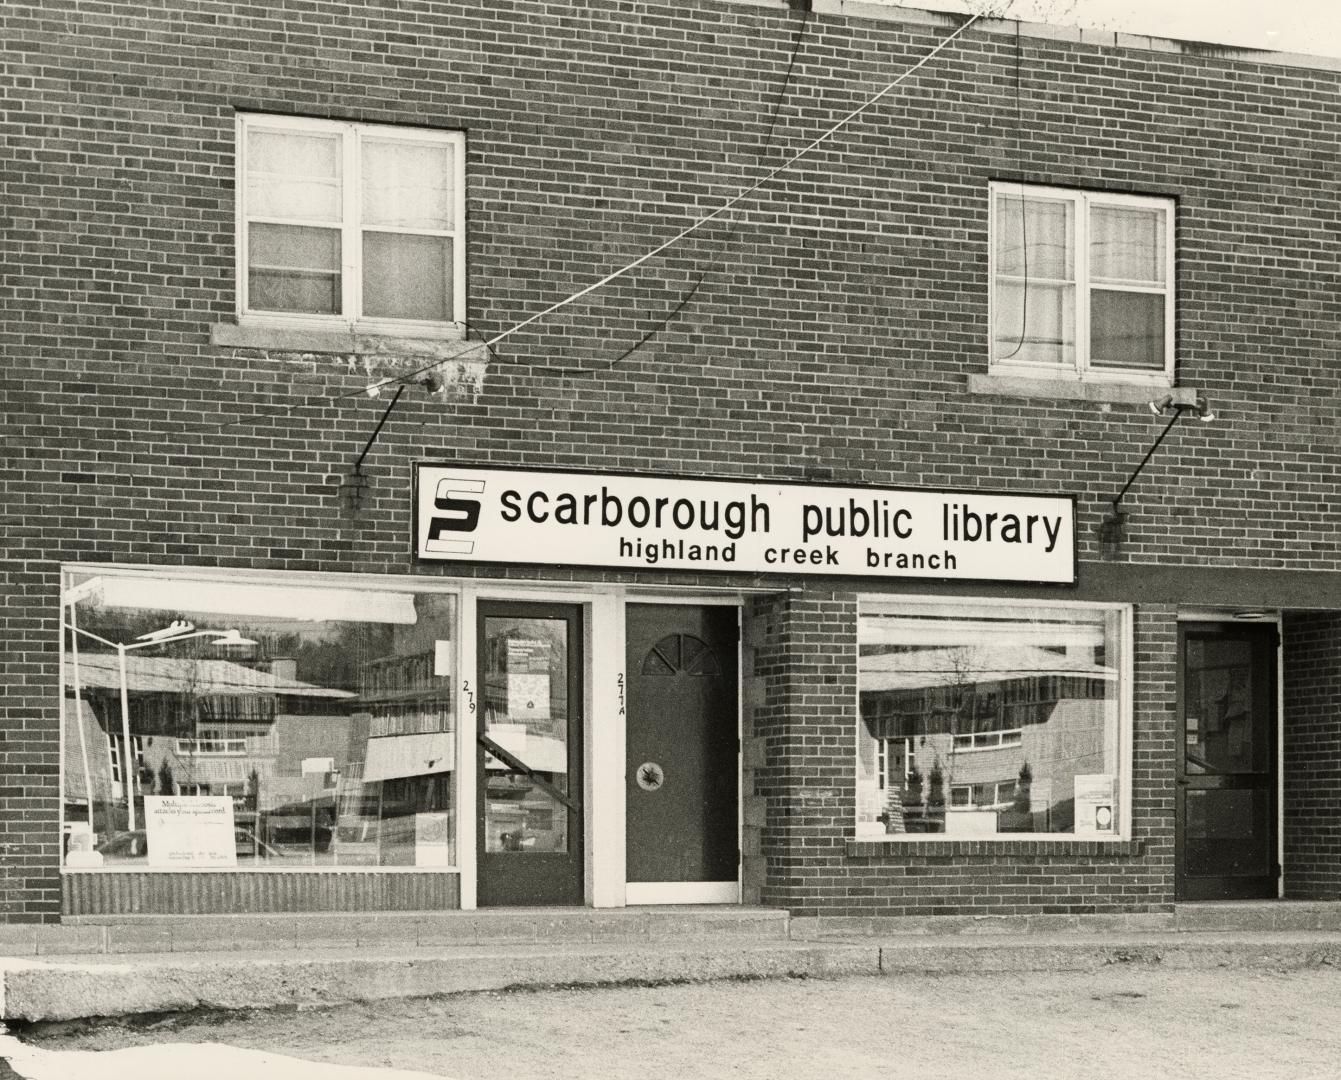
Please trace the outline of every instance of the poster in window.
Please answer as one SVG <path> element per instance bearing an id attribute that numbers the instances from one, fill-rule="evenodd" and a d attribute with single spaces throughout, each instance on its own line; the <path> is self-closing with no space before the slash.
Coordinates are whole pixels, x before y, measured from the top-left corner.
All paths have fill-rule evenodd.
<path id="1" fill-rule="evenodd" d="M 236 866 L 238 837 L 235 828 L 232 797 L 227 796 L 144 796 L 144 820 L 148 853 L 148 865 L 153 868 L 230 868 Z"/>
<path id="2" fill-rule="evenodd" d="M 507 641 L 507 669 L 508 713 L 511 720 L 524 722 L 549 720 L 551 716 L 550 693 L 551 643 L 544 640 L 514 638 Z"/>
<path id="3" fill-rule="evenodd" d="M 449 867 L 451 863 L 451 832 L 450 815 L 446 812 L 423 812 L 415 814 L 415 866 L 420 867 Z"/>
<path id="4" fill-rule="evenodd" d="M 1075 835 L 1082 836 L 1111 835 L 1115 832 L 1114 795 L 1114 777 L 1110 774 L 1078 774 L 1075 778 Z"/>

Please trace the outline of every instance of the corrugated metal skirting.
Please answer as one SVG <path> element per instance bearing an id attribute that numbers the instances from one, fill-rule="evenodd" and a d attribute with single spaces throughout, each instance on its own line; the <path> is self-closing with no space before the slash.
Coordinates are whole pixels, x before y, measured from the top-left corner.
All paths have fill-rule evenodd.
<path id="1" fill-rule="evenodd" d="M 65 915 L 255 914 L 260 913 L 454 910 L 460 907 L 459 878 L 455 873 L 298 872 L 86 873 L 66 871 L 62 877 L 62 908 Z"/>

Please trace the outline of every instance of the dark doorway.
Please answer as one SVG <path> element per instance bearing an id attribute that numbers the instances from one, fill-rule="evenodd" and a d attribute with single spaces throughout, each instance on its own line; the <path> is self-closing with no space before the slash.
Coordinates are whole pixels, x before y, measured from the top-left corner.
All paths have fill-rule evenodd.
<path id="1" fill-rule="evenodd" d="M 478 903 L 482 905 L 573 905 L 584 900 L 583 823 L 582 622 L 579 606 L 481 600 L 477 618 L 479 708 L 477 774 L 478 802 Z"/>
<path id="2" fill-rule="evenodd" d="M 735 882 L 738 875 L 737 608 L 729 606 L 629 604 L 626 610 L 628 699 L 627 734 L 627 880 L 631 883 Z"/>
<path id="3" fill-rule="evenodd" d="M 1228 623 L 1185 623 L 1179 629 L 1178 732 L 1176 791 L 1176 897 L 1189 900 L 1272 898 L 1278 895 L 1277 806 L 1277 628 Z"/>

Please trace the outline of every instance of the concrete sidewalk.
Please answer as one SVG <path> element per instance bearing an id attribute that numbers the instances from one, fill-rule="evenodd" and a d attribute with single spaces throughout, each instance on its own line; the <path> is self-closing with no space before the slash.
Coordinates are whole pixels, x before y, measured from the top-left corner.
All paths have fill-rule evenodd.
<path id="1" fill-rule="evenodd" d="M 308 1007 L 500 989 L 661 983 L 746 978 L 830 978 L 853 975 L 1099 970 L 1115 965 L 1286 970 L 1341 965 L 1341 905 L 1280 903 L 1188 905 L 1150 915 L 872 920 L 790 919 L 785 912 L 746 908 L 472 912 L 393 916 L 329 916 L 122 919 L 35 929 L 28 954 L 0 960 L 0 1018 L 14 1021 L 65 1020 L 206 1009 Z"/>

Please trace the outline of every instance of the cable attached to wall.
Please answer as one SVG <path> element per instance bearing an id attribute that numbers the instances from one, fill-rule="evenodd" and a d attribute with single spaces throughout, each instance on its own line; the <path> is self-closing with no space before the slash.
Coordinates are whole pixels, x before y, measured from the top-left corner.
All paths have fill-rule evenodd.
<path id="1" fill-rule="evenodd" d="M 564 308 L 626 275 L 724 215 L 826 142 L 853 121 L 876 105 L 892 91 L 939 55 L 983 17 L 976 12 L 933 47 L 919 60 L 796 152 L 720 205 L 642 255 L 596 281 L 531 315 L 472 347 L 482 346 L 495 356 L 494 346 L 528 326 Z M 317 397 L 328 403 L 377 392 L 387 387 L 418 381 L 425 375 L 463 355 L 457 354 L 451 357 L 437 358 L 410 372 L 380 379 L 359 390 L 333 395 L 311 395 L 304 402 L 291 404 L 285 412 L 291 412 Z M 253 418 L 232 423 L 254 422 Z M 688 302 L 687 297 L 679 306 Z"/>
<path id="2" fill-rule="evenodd" d="M 735 236 L 743 220 L 743 214 L 734 215 L 724 236 L 718 241 L 716 249 L 705 261 L 693 284 L 680 299 L 656 324 L 616 357 L 599 365 L 570 368 L 541 367 L 530 370 L 571 376 L 593 374 L 609 370 L 622 362 L 664 330 L 695 297 L 713 270 L 718 269 L 724 252 Z M 775 98 L 767 129 L 762 143 L 761 156 L 766 157 L 771 148 L 779 114 L 791 84 L 792 76 L 803 39 L 809 23 L 812 9 L 809 0 L 793 0 L 792 9 L 802 11 L 803 15 L 794 38 L 782 84 Z"/>
<path id="3" fill-rule="evenodd" d="M 1025 184 L 1021 178 L 1019 199 L 1022 249 L 1022 308 L 1019 337 L 1013 350 L 1004 356 L 994 356 L 993 360 L 997 362 L 1013 359 L 1022 349 L 1027 337 L 1027 324 L 1029 301 L 1028 233 Z M 1018 19 L 1015 24 L 1015 58 L 1014 87 L 1016 110 L 1016 127 L 1017 157 L 1022 158 L 1022 146 L 1023 136 L 1021 78 L 1022 57 L 1020 25 Z M 992 327 L 992 339 L 995 346 L 995 327 Z"/>

